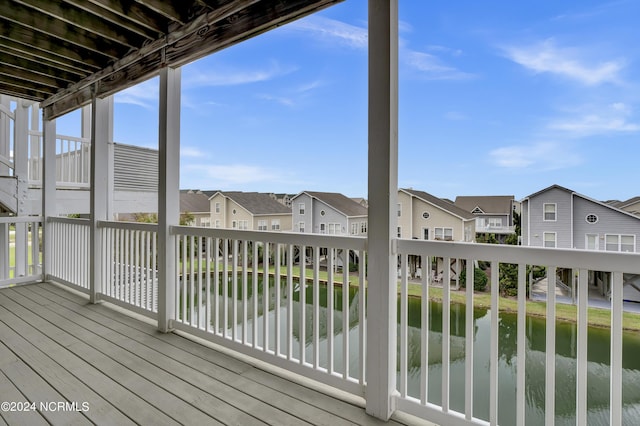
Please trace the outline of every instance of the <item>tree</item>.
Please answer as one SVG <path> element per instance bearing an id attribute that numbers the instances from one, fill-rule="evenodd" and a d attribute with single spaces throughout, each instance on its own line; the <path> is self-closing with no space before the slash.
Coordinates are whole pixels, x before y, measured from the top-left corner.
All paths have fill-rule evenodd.
<path id="1" fill-rule="evenodd" d="M 482 270 L 478 268 L 474 268 L 474 291 L 483 291 L 487 288 L 488 279 L 487 274 Z M 460 273 L 460 284 L 462 288 L 466 288 L 466 268 Z"/>

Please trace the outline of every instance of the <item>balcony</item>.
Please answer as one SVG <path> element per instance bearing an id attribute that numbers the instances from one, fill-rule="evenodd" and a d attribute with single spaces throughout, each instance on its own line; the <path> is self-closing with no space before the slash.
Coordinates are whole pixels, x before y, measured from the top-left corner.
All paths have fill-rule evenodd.
<path id="1" fill-rule="evenodd" d="M 482 233 L 505 234 L 511 234 L 515 233 L 515 226 L 494 225 L 488 224 L 479 225 L 476 222 L 476 233 Z"/>
<path id="2" fill-rule="evenodd" d="M 222 422 L 229 420 L 218 416 L 256 416 L 260 418 L 303 419 L 314 422 L 345 410 L 338 421 L 373 424 L 360 407 L 368 405 L 372 375 L 384 373 L 366 367 L 379 332 L 368 327 L 381 316 L 369 307 L 380 291 L 367 284 L 367 238 L 171 226 L 175 286 L 161 287 L 158 225 L 98 221 L 100 248 L 100 279 L 91 284 L 90 221 L 82 219 L 48 218 L 52 241 L 51 273 L 45 279 L 52 282 L 3 289 L 0 294 L 4 309 L 2 337 L 15 355 L 8 358 L 37 374 L 56 376 L 51 367 L 69 370 L 72 383 L 94 381 L 93 393 L 72 386 L 64 379 L 47 400 L 88 401 L 92 408 L 128 401 L 119 408 L 126 417 L 141 398 L 146 401 L 136 415 L 151 416 L 159 406 L 178 411 L 183 404 L 194 405 L 179 419 L 169 412 L 162 413 L 179 421 L 209 415 Z M 575 406 L 568 415 L 564 406 L 561 413 L 585 425 L 594 408 L 587 391 L 592 374 L 587 357 L 588 270 L 611 271 L 611 326 L 608 403 L 612 425 L 629 421 L 628 395 L 623 399 L 622 389 L 633 385 L 623 374 L 623 273 L 640 273 L 636 254 L 611 253 L 413 240 L 394 240 L 401 266 L 399 279 L 390 286 L 397 291 L 398 333 L 391 349 L 398 350 L 396 390 L 390 395 L 397 410 L 390 422 L 413 422 L 411 415 L 440 424 L 492 424 L 522 422 L 533 414 L 529 399 L 536 388 L 543 396 L 543 420 L 549 425 L 559 418 L 555 410 L 559 362 L 565 359 L 558 351 L 558 321 L 546 321 L 544 344 L 533 349 L 528 339 L 525 297 L 528 281 L 526 265 L 543 265 L 548 269 L 547 318 L 556 318 L 555 269 L 571 268 L 578 276 L 574 373 Z M 409 277 L 410 258 L 427 265 L 441 257 L 447 265 L 451 259 L 462 259 L 471 278 L 475 260 L 489 261 L 496 272 L 503 263 L 518 265 L 517 327 L 512 332 L 517 343 L 514 417 L 504 418 L 502 398 L 502 335 L 498 274 L 492 274 L 489 289 L 491 306 L 485 317 L 490 322 L 489 353 L 479 355 L 487 342 L 477 342 L 474 309 L 466 310 L 466 319 L 453 321 L 451 271 L 445 269 L 441 286 L 442 312 L 430 313 L 431 274 L 424 273 L 418 282 Z M 43 280 L 37 256 L 26 256 L 22 267 L 4 273 L 6 283 Z M 532 360 L 544 357 L 543 381 L 527 375 L 519 360 Z M 355 272 L 335 267 L 340 257 L 354 254 L 361 260 Z M 39 220 L 27 221 L 31 247 L 38 246 Z M 164 316 L 169 317 L 173 333 L 159 335 L 155 330 Z M 308 388 L 310 379 L 320 391 L 346 396 L 351 405 Z M 207 412 L 207 399 L 224 405 L 226 410 Z M 110 400 L 115 387 L 135 397 Z M 473 387 L 479 375 L 488 375 L 487 388 Z M 473 306 L 475 295 L 470 286 L 465 292 L 466 306 Z M 439 382 L 438 397 L 433 396 L 432 380 Z M 115 367 L 117 362 L 132 370 L 126 374 Z M 275 391 L 276 407 L 265 406 Z M 487 356 L 487 364 L 479 366 L 475 358 Z M 249 364 L 236 360 L 236 356 L 252 358 Z M 220 348 L 215 352 L 195 342 Z M 86 304 L 89 296 L 101 304 Z M 430 322 L 442 324 L 436 332 Z M 416 306 L 420 320 L 415 324 Z M 13 372 L 2 367 L 9 378 Z"/>
<path id="3" fill-rule="evenodd" d="M 43 105 L 41 214 L 0 217 L 0 343 L 3 397 L 45 406 L 36 413 L 0 412 L 4 423 L 159 423 L 291 423 L 416 424 L 418 419 L 448 425 L 525 424 L 528 419 L 547 424 L 564 421 L 587 425 L 595 413 L 613 426 L 637 421 L 637 382 L 624 366 L 633 356 L 623 354 L 623 274 L 640 274 L 639 254 L 551 249 L 395 239 L 398 178 L 397 1 L 369 1 L 368 237 L 357 237 L 183 227 L 179 224 L 180 102 L 180 65 L 333 3 L 329 0 L 287 2 L 229 2 L 215 9 L 200 2 L 166 2 L 158 28 L 173 29 L 128 41 L 125 49 L 114 49 L 106 36 L 85 50 L 88 54 L 110 46 L 110 56 L 93 55 L 76 80 L 64 69 L 47 69 L 45 75 L 67 75 L 63 80 L 39 77 L 54 61 L 38 64 L 35 77 L 9 76 L 21 82 L 2 94 L 20 94 Z M 157 225 L 112 222 L 109 216 L 110 171 L 103 159 L 109 156 L 110 94 L 155 75 L 159 76 Z M 56 192 L 56 117 L 90 102 L 91 126 L 89 219 L 60 218 Z M 464 265 L 467 279 L 473 282 L 475 261 L 484 261 L 497 273 L 501 264 L 515 264 L 518 293 L 515 326 L 504 329 L 498 273 L 490 274 L 489 305 L 480 316 L 469 308 L 460 320 L 452 321 L 452 314 L 463 306 L 452 304 L 451 269 L 444 268 L 438 310 L 429 305 L 429 296 L 436 293 L 427 264 Z M 595 344 L 606 349 L 608 363 L 598 363 L 599 377 L 590 374 L 588 326 L 588 274 L 594 269 L 610 276 L 610 339 Z M 526 295 L 528 265 L 543 266 L 549 272 L 543 338 L 529 344 Z M 560 337 L 559 306 L 554 296 L 556 269 L 569 269 L 577 279 L 576 329 L 567 345 Z M 130 24 L 111 13 L 107 19 L 99 14 L 76 23 L 79 27 L 94 24 L 120 38 Z M 136 7 L 144 13 L 139 26 L 155 25 L 157 4 L 139 0 Z M 17 132 L 16 153 L 25 156 L 28 132 Z M 501 351 L 503 339 L 516 340 L 516 350 L 507 357 Z M 338 266 L 353 253 L 358 260 L 356 272 Z M 463 295 L 468 308 L 478 297 L 469 285 Z M 53 18 L 52 28 L 74 24 L 71 17 Z M 424 269 L 419 280 L 410 279 L 410 269 L 419 262 Z M 60 36 L 43 35 L 40 41 L 58 47 Z M 573 364 L 560 352 L 569 345 L 576 354 Z M 67 51 L 75 68 L 83 65 L 74 49 Z M 2 17 L 15 21 L 22 15 L 7 8 Z M 568 393 L 573 402 L 560 408 L 556 400 Z M 514 371 L 513 386 L 504 388 L 506 372 Z M 15 180 L 24 183 L 26 170 L 17 170 Z M 28 53 L 36 58 L 46 50 L 39 46 Z M 602 389 L 607 396 L 593 399 L 593 389 Z M 531 363 L 539 367 L 535 374 L 526 373 Z M 480 321 L 489 326 L 478 336 Z M 567 371 L 574 380 L 558 380 Z M 13 40 L 13 46 L 30 45 Z"/>

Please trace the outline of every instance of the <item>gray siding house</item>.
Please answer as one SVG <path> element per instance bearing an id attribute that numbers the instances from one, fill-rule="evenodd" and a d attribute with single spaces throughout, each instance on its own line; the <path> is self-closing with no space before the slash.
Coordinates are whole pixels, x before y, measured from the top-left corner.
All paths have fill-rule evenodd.
<path id="1" fill-rule="evenodd" d="M 499 237 L 515 233 L 513 214 L 517 207 L 514 196 L 457 196 L 453 204 L 469 213 L 473 214 L 476 218 L 476 225 L 475 230 L 477 234 L 494 234 Z"/>
<path id="2" fill-rule="evenodd" d="M 291 203 L 293 228 L 293 232 L 300 232 L 335 235 L 367 235 L 367 208 L 347 197 L 338 193 L 303 191 L 292 198 Z"/>
<path id="3" fill-rule="evenodd" d="M 636 253 L 640 252 L 640 217 L 602 202 L 590 198 L 558 185 L 554 185 L 526 197 L 522 202 L 522 244 L 537 247 L 560 248 L 570 248 L 584 250 L 627 252 Z M 640 277 L 624 273 L 624 300 L 640 302 Z M 598 287 L 602 295 L 606 297 L 610 294 L 611 273 L 590 271 L 589 281 L 591 285 Z M 571 279 L 569 274 L 565 274 L 565 282 Z"/>
<path id="4" fill-rule="evenodd" d="M 526 197 L 522 202 L 522 244 L 536 247 L 567 248 L 614 251 L 640 252 L 640 217 L 580 194 L 558 185 L 554 185 Z"/>

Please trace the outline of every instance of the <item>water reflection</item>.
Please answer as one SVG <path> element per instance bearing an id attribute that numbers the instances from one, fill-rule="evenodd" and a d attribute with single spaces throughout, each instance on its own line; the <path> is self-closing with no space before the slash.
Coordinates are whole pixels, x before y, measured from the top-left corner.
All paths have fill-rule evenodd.
<path id="1" fill-rule="evenodd" d="M 300 304 L 300 285 L 295 281 L 291 306 L 292 324 L 292 356 L 299 360 L 301 347 L 305 349 L 305 361 L 313 364 L 316 351 L 319 365 L 327 369 L 329 357 L 327 304 L 329 293 L 327 286 L 321 284 L 315 296 L 310 280 L 305 288 L 304 304 Z M 609 421 L 609 333 L 606 329 L 589 328 L 587 357 L 588 361 L 588 425 L 607 425 Z M 574 425 L 576 402 L 576 324 L 558 322 L 556 326 L 556 425 Z M 528 317 L 526 323 L 526 411 L 527 425 L 544 425 L 545 389 L 545 319 Z M 503 425 L 515 424 L 517 351 L 517 317 L 513 314 L 501 313 L 499 317 L 499 351 L 498 372 L 499 423 Z M 333 347 L 334 371 L 343 373 L 343 332 L 348 332 L 349 375 L 358 379 L 359 363 L 358 290 L 350 287 L 348 325 L 343 328 L 342 301 L 343 293 L 340 287 L 335 287 L 333 298 Z M 474 310 L 474 411 L 473 416 L 489 420 L 489 348 L 491 333 L 489 310 Z M 457 411 L 464 411 L 465 370 L 465 305 L 452 305 L 450 329 L 450 408 Z M 623 333 L 623 424 L 637 424 L 640 414 L 640 338 L 637 333 Z M 442 354 L 442 304 L 429 302 L 428 401 L 437 404 L 441 404 Z M 253 340 L 253 328 L 257 327 L 257 346 L 263 346 L 265 288 L 259 282 L 256 295 L 251 284 L 247 286 L 247 322 L 243 323 L 242 285 L 237 287 L 235 328 L 240 337 L 245 326 L 249 342 Z M 420 299 L 410 299 L 408 305 L 408 393 L 419 398 L 421 370 L 421 314 Z M 286 348 L 288 304 L 286 280 L 279 284 L 281 299 L 280 306 L 276 309 L 275 302 L 276 284 L 270 279 L 268 290 L 268 305 L 269 349 L 275 349 L 275 320 L 277 311 L 280 317 L 280 348 Z M 221 285 L 217 298 L 211 293 L 212 319 L 217 311 L 219 328 L 223 326 L 222 309 L 225 302 Z M 314 348 L 314 297 L 318 299 L 318 347 Z M 232 307 L 232 284 L 227 289 L 228 319 L 229 328 L 233 327 Z M 304 308 L 304 344 L 300 345 L 302 330 L 300 318 Z M 257 315 L 254 319 L 253 302 L 257 301 Z M 200 321 L 205 317 L 201 310 Z"/>

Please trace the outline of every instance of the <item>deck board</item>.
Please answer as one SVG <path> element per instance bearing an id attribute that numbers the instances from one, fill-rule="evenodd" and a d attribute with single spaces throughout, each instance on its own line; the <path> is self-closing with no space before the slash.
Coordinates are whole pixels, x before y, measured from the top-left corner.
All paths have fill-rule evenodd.
<path id="1" fill-rule="evenodd" d="M 51 284 L 35 284 L 0 290 L 0 392 L 5 399 L 20 398 L 34 402 L 49 401 L 89 401 L 90 408 L 88 412 L 0 413 L 0 424 L 87 424 L 93 422 L 97 424 L 170 424 L 176 422 L 186 424 L 230 424 L 317 425 L 380 424 L 384 423 L 367 415 L 362 408 L 277 376 L 225 354 L 175 334 L 160 334 L 154 326 L 123 314 L 106 306 L 89 304 L 86 298 Z M 404 424 L 392 420 L 388 424 Z"/>

